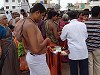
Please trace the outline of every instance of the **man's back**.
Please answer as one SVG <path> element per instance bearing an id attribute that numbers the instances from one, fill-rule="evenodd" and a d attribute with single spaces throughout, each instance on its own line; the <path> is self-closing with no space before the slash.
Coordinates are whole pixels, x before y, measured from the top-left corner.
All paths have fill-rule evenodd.
<path id="1" fill-rule="evenodd" d="M 67 39 L 68 41 L 69 50 L 70 50 L 69 58 L 74 60 L 79 59 L 83 59 L 87 57 L 88 55 L 87 48 L 85 40 L 87 39 L 87 32 L 86 25 L 83 23 L 76 20 L 78 19 L 75 19 L 71 20 L 71 22 L 65 26 L 64 27 L 62 30 L 62 32 L 61 36 L 60 36 L 62 40 Z"/>
<path id="2" fill-rule="evenodd" d="M 72 21 L 74 22 L 70 21 L 72 22 L 67 25 L 69 26 L 65 25 L 68 27 L 67 30 L 68 31 L 67 36 L 69 39 L 70 41 L 72 38 L 73 41 L 77 41 L 81 43 L 82 40 L 86 40 L 87 36 L 86 32 L 87 34 L 86 30 L 87 32 L 86 25 L 84 23 L 77 21 Z M 73 36 L 74 36 L 74 37 L 73 38 Z"/>

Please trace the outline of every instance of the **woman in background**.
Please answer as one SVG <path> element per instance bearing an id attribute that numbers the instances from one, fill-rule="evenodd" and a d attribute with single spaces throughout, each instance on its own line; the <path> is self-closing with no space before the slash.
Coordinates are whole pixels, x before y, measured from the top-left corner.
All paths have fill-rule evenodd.
<path id="1" fill-rule="evenodd" d="M 13 41 L 12 33 L 8 26 L 7 27 L 8 20 L 7 22 L 7 17 L 4 15 L 0 15 L 0 53 L 1 51 L 0 55 L 1 59 L 0 57 L 0 61 L 4 61 L 1 63 L 2 67 L 0 67 L 1 70 L 2 68 L 2 74 L 0 75 L 20 75 L 19 63 L 17 53 L 16 47 L 14 42 Z"/>

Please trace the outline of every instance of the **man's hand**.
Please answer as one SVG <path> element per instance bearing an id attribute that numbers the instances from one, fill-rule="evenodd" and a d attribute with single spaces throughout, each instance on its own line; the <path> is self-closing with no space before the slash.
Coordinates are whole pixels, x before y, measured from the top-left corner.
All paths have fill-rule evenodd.
<path id="1" fill-rule="evenodd" d="M 63 50 L 68 54 L 70 54 L 70 51 L 68 50 Z"/>
<path id="2" fill-rule="evenodd" d="M 61 54 L 64 55 L 69 55 L 70 51 L 69 53 L 69 50 L 68 50 L 61 51 Z"/>
<path id="3" fill-rule="evenodd" d="M 52 41 L 48 38 L 46 38 L 47 42 L 47 44 L 48 46 L 51 42 Z"/>

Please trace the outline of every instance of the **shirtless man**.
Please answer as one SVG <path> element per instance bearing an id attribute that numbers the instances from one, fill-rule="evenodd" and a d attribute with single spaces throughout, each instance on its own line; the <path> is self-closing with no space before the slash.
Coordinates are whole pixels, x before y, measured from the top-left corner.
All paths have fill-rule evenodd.
<path id="1" fill-rule="evenodd" d="M 45 11 L 47 10 L 45 8 L 42 4 L 38 3 L 33 6 L 35 7 L 32 7 L 30 13 L 29 17 L 26 18 L 23 26 L 23 42 L 26 50 L 27 49 L 28 51 L 26 57 L 26 61 L 27 61 L 30 72 L 30 75 L 50 75 L 50 72 L 46 62 L 46 54 L 45 56 L 46 50 L 46 45 L 51 41 L 49 40 L 51 39 L 47 38 L 44 40 L 40 31 L 36 24 L 36 22 L 37 22 L 42 19 L 43 16 Z"/>

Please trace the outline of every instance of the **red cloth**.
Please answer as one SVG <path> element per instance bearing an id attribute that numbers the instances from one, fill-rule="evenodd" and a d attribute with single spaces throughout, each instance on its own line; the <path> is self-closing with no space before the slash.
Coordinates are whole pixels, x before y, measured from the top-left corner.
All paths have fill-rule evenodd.
<path id="1" fill-rule="evenodd" d="M 64 21 L 61 19 L 59 20 L 60 30 L 62 30 L 65 25 L 69 23 L 69 22 Z"/>
<path id="2" fill-rule="evenodd" d="M 20 57 L 20 69 L 21 71 L 25 71 L 29 70 L 26 60 L 26 56 L 22 56 L 24 57 Z"/>

